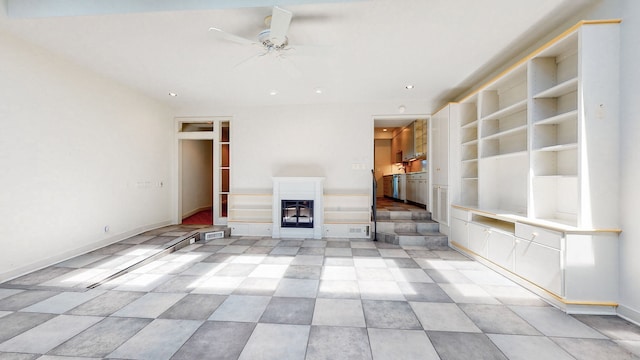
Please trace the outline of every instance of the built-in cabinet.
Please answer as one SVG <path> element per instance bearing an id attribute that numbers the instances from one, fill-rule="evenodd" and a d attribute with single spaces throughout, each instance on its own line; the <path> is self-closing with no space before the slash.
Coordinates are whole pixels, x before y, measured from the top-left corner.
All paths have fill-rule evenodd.
<path id="1" fill-rule="evenodd" d="M 331 238 L 341 237 L 360 238 L 370 238 L 371 212 L 371 197 L 366 194 L 324 194 L 322 198 L 322 233 L 324 237 Z M 232 236 L 271 236 L 274 225 L 273 214 L 273 204 L 274 198 L 272 194 L 230 194 L 229 199 L 229 216 L 228 225 L 231 229 Z"/>
<path id="2" fill-rule="evenodd" d="M 439 185 L 435 185 L 431 187 L 432 194 L 431 199 L 432 206 L 431 209 L 432 219 L 438 222 L 442 225 L 448 225 L 449 221 L 449 207 L 448 186 Z M 443 230 L 441 226 L 441 231 Z"/>
<path id="3" fill-rule="evenodd" d="M 430 191 L 431 193 L 429 210 L 432 212 L 432 219 L 446 226 L 440 230 L 446 232 L 446 227 L 449 217 L 449 205 L 450 205 L 448 193 L 449 179 L 450 132 L 451 120 L 457 117 L 458 111 L 458 104 L 452 103 L 447 105 L 431 116 L 429 136 L 429 157 Z"/>
<path id="4" fill-rule="evenodd" d="M 618 221 L 617 187 L 618 181 L 618 146 L 618 36 L 618 21 L 581 22 L 517 63 L 456 104 L 457 113 L 451 117 L 451 180 L 449 190 L 453 206 L 450 235 L 450 241 L 453 246 L 516 278 L 568 311 L 581 311 L 607 313 L 614 311 L 617 298 L 616 278 Z M 443 176 L 438 174 L 438 158 L 434 157 L 434 188 Z M 438 123 L 447 114 L 433 116 L 433 131 L 439 131 Z"/>

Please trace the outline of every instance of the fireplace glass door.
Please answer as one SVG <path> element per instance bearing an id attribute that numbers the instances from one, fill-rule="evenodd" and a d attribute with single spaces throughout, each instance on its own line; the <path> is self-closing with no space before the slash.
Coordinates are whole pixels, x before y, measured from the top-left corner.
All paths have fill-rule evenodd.
<path id="1" fill-rule="evenodd" d="M 281 205 L 281 227 L 292 228 L 313 228 L 313 200 L 282 200 Z"/>

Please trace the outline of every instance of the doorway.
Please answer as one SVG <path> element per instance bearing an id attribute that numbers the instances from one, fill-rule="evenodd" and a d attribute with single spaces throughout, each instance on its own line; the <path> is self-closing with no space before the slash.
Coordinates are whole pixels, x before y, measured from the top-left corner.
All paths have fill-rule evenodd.
<path id="1" fill-rule="evenodd" d="M 182 188 L 181 186 L 182 215 L 181 213 L 182 224 L 195 225 L 213 225 L 213 191 L 214 187 L 213 180 L 213 140 L 181 140 L 181 162 L 182 166 L 181 170 Z"/>
<path id="2" fill-rule="evenodd" d="M 187 117 L 175 119 L 176 132 L 175 155 L 174 190 L 174 211 L 173 215 L 174 223 L 178 224 L 183 223 L 183 219 L 198 213 L 203 213 L 207 223 L 199 225 L 226 225 L 228 213 L 227 207 L 230 188 L 230 117 Z M 199 223 L 205 220 L 194 220 Z"/>
<path id="3" fill-rule="evenodd" d="M 406 202 L 415 202 L 424 203 L 424 199 L 418 199 L 414 193 L 426 193 L 426 183 L 415 188 L 407 186 L 407 176 L 398 175 L 386 178 L 388 180 L 385 186 L 385 175 L 404 174 L 427 173 L 427 156 L 426 145 L 427 133 L 426 128 L 429 116 L 418 114 L 413 115 L 381 116 L 374 117 L 374 175 L 377 184 L 376 191 L 376 198 L 383 200 L 385 196 L 391 200 Z M 412 185 L 413 181 L 408 183 Z"/>

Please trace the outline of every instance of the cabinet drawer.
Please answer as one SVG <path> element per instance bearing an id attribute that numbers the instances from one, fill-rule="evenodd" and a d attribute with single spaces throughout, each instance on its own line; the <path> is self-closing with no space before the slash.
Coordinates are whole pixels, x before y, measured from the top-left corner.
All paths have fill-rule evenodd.
<path id="1" fill-rule="evenodd" d="M 520 223 L 515 223 L 515 232 L 516 236 L 527 241 L 531 241 L 557 249 L 561 249 L 561 241 L 563 237 L 562 233 L 538 227 Z"/>
<path id="2" fill-rule="evenodd" d="M 478 225 L 474 223 L 468 223 L 468 248 L 477 254 L 483 257 L 487 258 L 487 252 L 488 238 L 490 234 L 490 229 L 483 226 Z"/>
<path id="3" fill-rule="evenodd" d="M 471 213 L 467 211 L 452 207 L 451 210 L 451 217 L 466 221 L 470 221 L 471 219 Z"/>
<path id="4" fill-rule="evenodd" d="M 515 272 L 519 275 L 532 282 L 560 296 L 563 296 L 562 287 L 562 276 L 560 251 L 531 242 L 516 239 L 515 266 Z"/>
<path id="5" fill-rule="evenodd" d="M 488 239 L 488 259 L 497 264 L 513 272 L 514 266 L 515 238 L 512 234 L 503 233 L 499 231 L 491 230 Z"/>
<path id="6" fill-rule="evenodd" d="M 461 220 L 457 218 L 452 218 L 451 225 L 450 236 L 450 240 L 464 247 L 468 248 L 468 222 Z"/>

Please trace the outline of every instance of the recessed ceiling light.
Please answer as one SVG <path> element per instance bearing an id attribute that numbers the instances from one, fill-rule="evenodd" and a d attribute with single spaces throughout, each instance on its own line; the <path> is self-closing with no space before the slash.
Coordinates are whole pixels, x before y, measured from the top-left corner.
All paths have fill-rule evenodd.
<path id="1" fill-rule="evenodd" d="M 276 90 L 272 90 L 268 93 L 272 96 L 274 96 L 278 94 L 278 91 Z"/>
<path id="2" fill-rule="evenodd" d="M 385 128 L 381 130 L 384 132 L 386 132 L 389 131 Z"/>
<path id="3" fill-rule="evenodd" d="M 315 91 L 317 94 L 322 94 L 323 92 L 324 91 L 320 88 L 316 88 Z"/>
<path id="4" fill-rule="evenodd" d="M 171 92 L 169 92 L 168 95 L 172 97 L 176 97 L 178 96 L 177 93 Z"/>
<path id="5" fill-rule="evenodd" d="M 408 89 L 413 89 L 414 87 L 414 85 L 413 85 L 409 84 L 411 85 L 406 85 L 405 88 Z"/>

